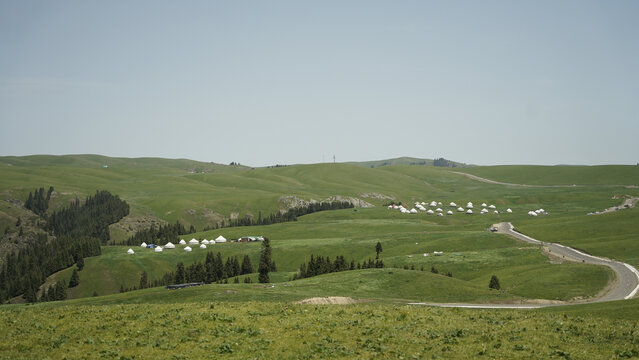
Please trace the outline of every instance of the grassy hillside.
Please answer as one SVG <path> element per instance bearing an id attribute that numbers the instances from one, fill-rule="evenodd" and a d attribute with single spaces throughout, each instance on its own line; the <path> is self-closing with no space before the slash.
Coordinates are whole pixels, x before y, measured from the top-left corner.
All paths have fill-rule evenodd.
<path id="1" fill-rule="evenodd" d="M 639 351 L 635 320 L 584 317 L 581 312 L 576 314 L 539 311 L 449 309 L 378 303 L 335 306 L 294 304 L 281 302 L 248 301 L 240 304 L 219 301 L 214 293 L 209 298 L 196 302 L 169 302 L 155 305 L 137 304 L 99 306 L 68 303 L 5 307 L 0 308 L 0 355 L 4 358 L 22 358 L 26 355 L 38 358 L 83 358 L 90 354 L 100 357 L 117 358 L 251 358 L 256 357 L 285 359 L 292 358 L 474 358 L 480 357 L 501 358 L 561 358 L 565 359 L 620 358 L 636 356 Z"/>
<path id="2" fill-rule="evenodd" d="M 383 245 L 382 258 L 388 267 L 399 268 L 406 266 L 429 271 L 434 266 L 443 274 L 451 272 L 456 280 L 462 280 L 470 286 L 486 287 L 493 273 L 499 276 L 505 289 L 513 296 L 565 300 L 575 297 L 592 296 L 605 286 L 612 275 L 605 268 L 571 264 L 554 265 L 534 247 L 529 247 L 511 238 L 485 231 L 491 223 L 519 218 L 523 215 L 486 215 L 478 216 L 454 215 L 448 218 L 440 218 L 423 214 L 408 216 L 383 208 L 372 208 L 355 211 L 351 209 L 316 213 L 302 217 L 296 222 L 262 226 L 230 228 L 191 234 L 185 238 L 214 239 L 220 234 L 230 239 L 246 235 L 262 235 L 271 238 L 274 260 L 278 266 L 278 272 L 272 277 L 275 282 L 287 281 L 298 269 L 301 263 L 309 260 L 311 254 L 334 257 L 343 254 L 348 261 L 362 262 L 375 256 L 375 246 L 378 241 Z M 249 255 L 254 265 L 258 264 L 261 243 L 227 243 L 211 245 L 205 250 L 197 248 L 190 254 L 180 248 L 155 254 L 152 250 L 135 247 L 136 255 L 125 254 L 128 247 L 114 246 L 104 247 L 102 256 L 87 259 L 85 268 L 80 274 L 80 285 L 70 291 L 71 298 L 91 296 L 94 291 L 101 295 L 119 292 L 120 286 L 129 287 L 139 284 L 139 273 L 146 270 L 150 279 L 159 279 L 165 272 L 174 271 L 177 262 L 190 263 L 203 260 L 207 251 L 221 252 L 223 258 L 235 256 L 241 259 L 244 255 Z M 72 268 L 55 275 L 68 281 Z M 433 251 L 444 251 L 444 256 L 432 257 Z M 424 252 L 432 255 L 424 258 Z"/>
<path id="3" fill-rule="evenodd" d="M 460 169 L 455 171 L 463 172 L 496 181 L 518 184 L 541 185 L 570 185 L 574 184 L 581 185 L 639 185 L 639 166 L 619 165 L 587 166 L 537 166 L 510 165 L 506 166 L 485 166 Z"/>
<path id="4" fill-rule="evenodd" d="M 399 157 L 390 159 L 369 161 L 353 162 L 346 162 L 349 164 L 363 167 L 372 168 L 384 166 L 399 165 L 413 165 L 434 166 L 434 159 L 428 159 L 408 157 Z M 458 167 L 464 167 L 468 165 L 462 163 L 450 161 Z"/>
<path id="5" fill-rule="evenodd" d="M 389 267 L 413 266 L 429 268 L 435 265 L 443 272 L 452 272 L 455 279 L 484 287 L 493 273 L 504 280 L 507 291 L 513 296 L 564 299 L 595 294 L 611 276 L 607 270 L 579 265 L 552 265 L 534 249 L 520 249 L 521 243 L 485 231 L 493 222 L 510 221 L 523 231 L 546 241 L 563 241 L 561 223 L 576 231 L 594 219 L 583 215 L 587 212 L 619 204 L 620 200 L 612 197 L 624 195 L 639 195 L 639 189 L 605 186 L 554 188 L 516 188 L 480 182 L 441 168 L 405 165 L 368 168 L 344 164 L 320 164 L 258 169 L 192 162 L 188 160 L 144 159 L 115 159 L 97 156 L 76 155 L 64 157 L 38 156 L 18 158 L 2 157 L 3 174 L 0 178 L 0 192 L 5 200 L 0 208 L 2 225 L 11 229 L 20 211 L 20 205 L 6 200 L 23 198 L 35 187 L 53 185 L 56 189 L 52 202 L 52 209 L 77 196 L 85 196 L 98 189 L 108 189 L 131 203 L 132 215 L 116 228 L 113 234 L 123 238 L 136 229 L 125 221 L 148 224 L 154 221 L 181 221 L 201 228 L 223 218 L 266 214 L 293 205 L 301 200 L 319 200 L 337 196 L 365 201 L 378 207 L 367 209 L 331 211 L 304 216 L 296 222 L 261 227 L 233 228 L 191 234 L 197 238 L 215 238 L 219 233 L 230 239 L 245 235 L 263 235 L 272 239 L 279 272 L 273 280 L 285 281 L 313 254 L 327 256 L 346 255 L 349 260 L 362 261 L 374 255 L 374 246 L 379 240 L 384 246 L 383 257 Z M 71 291 L 71 296 L 78 297 L 117 292 L 121 285 L 128 287 L 138 284 L 141 270 L 147 271 L 152 279 L 172 270 L 179 261 L 187 263 L 204 258 L 202 252 L 187 254 L 179 251 L 157 254 L 140 251 L 133 257 L 125 255 L 126 248 L 108 246 L 101 257 L 87 259 L 87 267 L 81 274 L 81 285 Z M 602 239 L 597 231 L 584 231 L 574 234 L 573 246 L 585 248 L 592 243 L 594 253 L 627 259 L 632 252 L 634 231 L 613 226 L 618 222 L 631 225 L 637 212 L 629 211 L 606 215 L 606 238 Z M 410 205 L 415 201 L 441 201 L 443 209 L 451 200 L 462 206 L 467 202 L 495 204 L 502 213 L 470 216 L 457 213 L 453 216 L 437 217 L 424 214 L 406 215 L 379 206 L 393 199 Z M 223 257 L 250 255 L 257 266 L 258 244 L 225 244 L 211 249 L 222 252 Z M 610 183 L 623 183 L 635 167 L 621 167 L 620 171 L 607 176 Z M 542 178 L 545 170 L 539 167 L 525 167 L 529 179 Z M 600 183 L 599 173 L 585 173 L 580 175 L 584 183 Z M 550 216 L 531 218 L 525 212 L 542 207 L 548 211 Z M 498 176 L 501 167 L 488 167 L 485 176 Z M 434 258 L 421 256 L 436 250 L 446 252 L 445 256 Z M 551 167 L 569 173 L 577 167 Z M 64 278 L 70 276 L 70 269 L 57 275 Z M 195 173 L 195 166 L 210 172 Z M 506 208 L 514 209 L 512 214 L 503 213 Z"/>

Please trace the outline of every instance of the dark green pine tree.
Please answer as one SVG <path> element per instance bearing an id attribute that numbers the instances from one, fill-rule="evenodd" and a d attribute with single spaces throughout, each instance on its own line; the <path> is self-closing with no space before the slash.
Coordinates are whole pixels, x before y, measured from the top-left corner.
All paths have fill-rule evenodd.
<path id="1" fill-rule="evenodd" d="M 249 256 L 245 254 L 241 265 L 241 270 L 240 274 L 242 275 L 246 274 L 250 274 L 254 272 L 254 269 Z"/>
<path id="2" fill-rule="evenodd" d="M 74 269 L 71 277 L 69 283 L 69 288 L 72 288 L 77 286 L 78 284 L 79 286 L 79 279 L 78 270 L 76 269 Z"/>
<path id="3" fill-rule="evenodd" d="M 140 278 L 140 282 L 139 287 L 141 289 L 148 287 L 148 276 L 145 270 L 141 274 Z"/>
<path id="4" fill-rule="evenodd" d="M 76 264 L 77 266 L 78 271 L 79 271 L 83 270 L 85 263 L 84 264 L 84 259 L 82 257 L 78 257 Z"/>
<path id="5" fill-rule="evenodd" d="M 177 284 L 180 284 L 185 283 L 185 271 L 184 264 L 181 262 L 177 264 L 175 279 L 175 283 Z"/>
<path id="6" fill-rule="evenodd" d="M 500 284 L 499 280 L 496 275 L 492 275 L 491 280 L 490 278 L 489 288 L 491 289 L 500 290 Z"/>
<path id="7" fill-rule="evenodd" d="M 382 246 L 380 242 L 377 242 L 376 247 L 376 259 L 379 259 L 379 255 L 383 250 L 382 251 Z"/>
<path id="8" fill-rule="evenodd" d="M 56 283 L 54 297 L 56 301 L 63 300 L 67 299 L 67 287 L 66 283 L 62 280 L 61 280 Z"/>
<path id="9" fill-rule="evenodd" d="M 269 273 L 270 269 L 272 265 L 271 254 L 270 240 L 266 238 L 263 243 L 260 258 L 258 269 L 258 281 L 261 283 L 266 283 L 270 282 Z"/>

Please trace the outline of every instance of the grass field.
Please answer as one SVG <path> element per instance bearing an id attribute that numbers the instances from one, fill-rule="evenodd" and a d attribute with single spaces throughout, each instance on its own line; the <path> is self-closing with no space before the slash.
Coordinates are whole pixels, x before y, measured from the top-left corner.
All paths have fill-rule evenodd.
<path id="1" fill-rule="evenodd" d="M 558 242 L 638 265 L 639 211 L 634 209 L 592 217 L 584 214 L 620 204 L 622 196 L 639 196 L 639 189 L 620 186 L 638 183 L 637 169 L 631 166 L 589 167 L 480 167 L 456 169 L 498 181 L 539 185 L 584 185 L 572 187 L 514 187 L 483 183 L 441 168 L 401 165 L 370 168 L 345 164 L 321 164 L 255 169 L 182 160 L 152 159 L 123 159 L 80 155 L 74 156 L 0 157 L 0 226 L 11 227 L 19 216 L 32 221 L 12 199 L 22 199 L 37 186 L 55 186 L 52 209 L 102 188 L 115 193 L 131 204 L 132 218 L 180 222 L 200 228 L 222 218 L 270 213 L 286 207 L 291 198 L 319 200 L 334 196 L 362 199 L 376 207 L 321 212 L 301 217 L 296 222 L 196 232 L 183 238 L 212 239 L 221 234 L 230 239 L 245 235 L 269 236 L 278 270 L 270 275 L 274 284 L 214 284 L 174 291 L 160 287 L 118 294 L 120 287 L 136 286 L 144 269 L 152 280 L 175 268 L 176 264 L 203 260 L 207 251 L 221 252 L 222 257 L 249 255 L 256 268 L 261 243 L 225 243 L 187 253 L 180 248 L 160 253 L 134 246 L 135 255 L 126 255 L 127 246 L 104 246 L 102 255 L 86 259 L 78 287 L 68 290 L 72 300 L 32 305 L 4 305 L 0 307 L 0 358 L 85 358 L 148 358 L 249 357 L 280 358 L 607 358 L 639 356 L 638 336 L 639 300 L 528 310 L 469 310 L 406 306 L 406 302 L 518 302 L 527 299 L 567 300 L 594 296 L 614 277 L 607 268 L 567 263 L 554 265 L 535 247 L 486 230 L 493 223 L 511 221 L 519 231 L 545 241 Z M 349 271 L 294 281 L 288 280 L 311 254 L 363 261 L 375 257 L 375 243 L 381 242 L 386 268 Z M 441 201 L 446 211 L 448 202 L 496 205 L 501 214 L 434 216 L 424 214 L 404 215 L 381 206 L 392 198 L 403 203 Z M 346 296 L 370 302 L 343 306 L 299 305 L 294 301 L 323 296 Z M 492 274 L 499 276 L 502 291 L 489 290 L 487 285 Z M 550 215 L 531 218 L 525 212 L 544 207 Z M 116 226 L 113 235 L 124 239 L 132 230 Z M 48 280 L 70 279 L 71 267 Z M 433 256 L 432 251 L 444 251 L 443 256 Z M 430 273 L 434 266 L 441 274 Z"/>
<path id="2" fill-rule="evenodd" d="M 128 359 L 185 358 L 276 358 L 280 359 L 351 358 L 551 358 L 578 359 L 634 357 L 639 353 L 639 336 L 636 332 L 637 320 L 585 317 L 580 313 L 570 315 L 543 311 L 484 310 L 448 309 L 380 303 L 347 305 L 299 305 L 290 303 L 250 301 L 240 303 L 220 302 L 212 300 L 185 303 L 135 304 L 104 306 L 69 304 L 64 303 L 0 308 L 0 354 L 4 358 L 21 358 L 26 356 L 43 359 L 56 358 L 78 359 L 87 357 Z"/>
<path id="3" fill-rule="evenodd" d="M 544 185 L 639 185 L 639 166 L 615 165 L 591 166 L 532 166 L 509 165 L 505 166 L 492 166 L 472 167 L 459 169 L 458 171 L 463 172 L 496 181 L 517 184 Z"/>
<path id="4" fill-rule="evenodd" d="M 492 274 L 502 278 L 502 285 L 511 296 L 562 300 L 595 295 L 613 276 L 607 268 L 574 264 L 553 264 L 536 248 L 528 246 L 504 235 L 490 233 L 484 229 L 497 220 L 497 215 L 470 216 L 458 215 L 447 219 L 421 214 L 410 217 L 382 208 L 354 210 L 349 209 L 317 213 L 302 217 L 299 221 L 265 226 L 230 228 L 193 234 L 185 238 L 210 239 L 222 235 L 230 239 L 245 235 L 263 235 L 272 239 L 273 256 L 279 270 L 273 277 L 274 282 L 286 281 L 298 270 L 301 263 L 309 260 L 311 254 L 334 257 L 343 254 L 348 261 L 362 262 L 375 256 L 375 243 L 380 242 L 383 248 L 382 258 L 389 268 L 413 267 L 429 271 L 433 265 L 443 274 L 452 272 L 454 279 L 447 278 L 443 281 L 463 281 L 470 286 L 486 287 Z M 151 279 L 159 279 L 165 272 L 174 271 L 178 262 L 190 263 L 203 260 L 207 251 L 221 252 L 223 258 L 249 256 L 257 268 L 261 243 L 226 243 L 207 246 L 206 251 L 195 247 L 192 253 L 183 252 L 182 247 L 158 253 L 134 246 L 135 255 L 125 254 L 128 247 L 116 246 L 103 247 L 103 255 L 86 259 L 85 269 L 80 272 L 80 285 L 70 290 L 71 298 L 91 296 L 94 292 L 104 295 L 118 292 L 121 286 L 128 288 L 138 284 L 140 273 L 145 270 Z M 72 268 L 55 275 L 53 279 L 70 279 Z M 432 256 L 433 251 L 444 251 L 444 256 Z M 431 255 L 424 258 L 424 252 Z"/>

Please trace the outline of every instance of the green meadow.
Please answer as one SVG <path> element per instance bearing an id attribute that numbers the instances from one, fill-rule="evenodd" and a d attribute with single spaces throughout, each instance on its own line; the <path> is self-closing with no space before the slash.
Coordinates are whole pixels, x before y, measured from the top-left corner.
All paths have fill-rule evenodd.
<path id="1" fill-rule="evenodd" d="M 57 359 L 109 358 L 124 359 L 250 358 L 286 359 L 357 358 L 505 358 L 510 359 L 539 358 L 579 359 L 635 357 L 639 354 L 637 320 L 615 319 L 585 316 L 581 313 L 537 311 L 448 309 L 388 303 L 362 303 L 347 305 L 307 305 L 279 302 L 247 301 L 240 303 L 211 300 L 184 303 L 99 305 L 55 304 L 0 308 L 0 353 L 3 358 L 24 358 Z"/>
<path id="2" fill-rule="evenodd" d="M 206 356 L 281 358 L 475 358 L 607 358 L 639 356 L 636 331 L 639 314 L 638 300 L 553 307 L 539 310 L 476 310 L 406 306 L 408 302 L 459 303 L 518 303 L 533 299 L 568 302 L 593 298 L 616 277 L 608 268 L 572 263 L 554 263 L 536 247 L 488 230 L 493 223 L 512 222 L 519 231 L 544 241 L 563 243 L 591 253 L 639 265 L 639 209 L 628 209 L 595 217 L 586 213 L 618 205 L 628 196 L 639 197 L 637 166 L 526 166 L 447 168 L 413 165 L 321 164 L 268 168 L 254 168 L 168 159 L 118 159 L 91 155 L 0 157 L 0 228 L 12 229 L 18 217 L 31 222 L 36 218 L 17 203 L 36 187 L 55 187 L 50 211 L 102 188 L 120 196 L 131 205 L 131 214 L 110 230 L 115 243 L 134 233 L 133 220 L 180 222 L 199 230 L 182 238 L 213 239 L 221 235 L 231 240 L 247 234 L 269 237 L 278 272 L 271 273 L 271 284 L 214 284 L 172 291 L 162 287 L 119 293 L 120 287 L 138 286 L 141 272 L 146 270 L 150 280 L 157 279 L 181 262 L 187 265 L 204 259 L 208 251 L 220 252 L 223 258 L 249 256 L 257 269 L 261 243 L 223 243 L 185 253 L 182 246 L 159 253 L 136 246 L 103 245 L 101 255 L 85 259 L 79 286 L 68 290 L 70 300 L 32 305 L 0 305 L 0 358 L 20 358 L 25 352 L 39 358 L 83 358 L 88 353 L 107 358 L 196 358 Z M 285 209 L 296 201 L 321 200 L 339 198 L 366 202 L 373 207 L 325 211 L 299 217 L 297 221 L 263 226 L 238 227 L 201 231 L 224 218 L 262 215 Z M 291 281 L 299 266 L 313 255 L 342 256 L 357 263 L 375 257 L 375 245 L 380 242 L 385 268 L 347 271 Z M 393 200 L 411 207 L 415 201 L 434 201 L 455 214 L 440 217 L 423 213 L 407 215 L 383 206 Z M 295 304 L 301 299 L 341 295 L 365 302 L 339 306 Z M 518 187 L 480 182 L 452 171 L 461 171 L 497 181 L 541 186 Z M 474 202 L 475 215 L 459 214 L 449 203 L 465 206 L 468 201 Z M 482 202 L 495 205 L 500 213 L 478 214 Z M 47 282 L 70 278 L 73 267 L 52 275 Z M 487 289 L 492 274 L 498 276 L 502 287 L 499 291 Z M 0 250 L 7 252 L 19 247 L 2 237 Z M 527 211 L 543 208 L 549 215 L 530 218 Z"/>

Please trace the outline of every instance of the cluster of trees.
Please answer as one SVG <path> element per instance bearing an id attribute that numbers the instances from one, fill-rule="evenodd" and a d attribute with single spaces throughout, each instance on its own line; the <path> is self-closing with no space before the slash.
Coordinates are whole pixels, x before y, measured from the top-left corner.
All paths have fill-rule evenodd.
<path id="1" fill-rule="evenodd" d="M 124 292 L 128 291 L 172 284 L 180 284 L 193 282 L 214 283 L 228 283 L 228 279 L 242 275 L 254 273 L 255 271 L 249 256 L 245 255 L 240 263 L 237 257 L 228 257 L 224 262 L 219 251 L 216 255 L 212 252 L 208 252 L 204 262 L 195 262 L 187 266 L 181 262 L 177 264 L 175 272 L 166 273 L 162 278 L 151 281 L 144 270 L 141 274 L 139 286 L 128 288 L 121 287 L 119 292 Z M 246 277 L 245 282 L 251 282 L 250 278 Z"/>
<path id="2" fill-rule="evenodd" d="M 103 245 L 110 239 L 109 225 L 117 222 L 129 213 L 129 205 L 118 197 L 113 195 L 107 191 L 96 191 L 95 196 L 89 196 L 82 204 L 78 198 L 67 207 L 61 209 L 55 212 L 48 218 L 46 228 L 49 231 L 59 236 L 68 236 L 77 238 L 84 237 L 90 237 L 100 239 Z"/>
<path id="3" fill-rule="evenodd" d="M 174 224 L 169 224 L 157 227 L 153 226 L 147 229 L 140 230 L 134 235 L 128 238 L 124 243 L 124 245 L 139 245 L 143 242 L 148 244 L 153 243 L 159 245 L 164 245 L 168 242 L 176 242 L 179 236 L 189 233 L 183 224 L 178 221 Z M 195 232 L 195 228 L 191 227 L 192 232 Z"/>
<path id="4" fill-rule="evenodd" d="M 49 205 L 50 198 L 54 189 L 51 185 L 45 195 L 44 186 L 39 189 L 35 189 L 33 193 L 30 192 L 26 201 L 25 202 L 25 208 L 29 209 L 38 215 L 44 217 Z"/>
<path id="5" fill-rule="evenodd" d="M 431 266 L 431 272 L 435 274 L 439 274 L 439 270 L 433 266 Z M 450 277 L 452 277 L 452 273 L 451 272 L 444 273 L 441 274 Z M 411 270 L 415 270 L 414 265 L 412 265 L 411 268 Z M 421 271 L 424 271 L 423 265 L 421 268 Z M 408 268 L 405 264 L 404 269 L 408 269 Z"/>
<path id="6" fill-rule="evenodd" d="M 76 264 L 78 270 L 82 270 L 84 263 L 84 258 L 101 254 L 101 243 L 108 239 L 108 225 L 118 221 L 128 214 L 129 208 L 128 204 L 106 191 L 98 191 L 95 196 L 88 198 L 83 204 L 78 200 L 52 214 L 46 219 L 45 230 L 56 237 L 49 238 L 46 233 L 35 234 L 35 240 L 28 243 L 26 247 L 16 252 L 9 253 L 0 269 L 0 303 L 21 294 L 30 302 L 37 301 L 38 289 L 48 276 L 56 272 Z M 26 202 L 39 211 L 42 211 L 42 199 L 46 202 L 54 188 L 49 189 L 49 194 L 45 197 L 43 187 L 34 194 L 32 192 Z M 61 299 L 61 291 L 49 288 L 43 292 L 40 300 Z M 76 276 L 72 285 L 78 285 L 79 279 L 76 272 Z M 50 295 L 51 291 L 57 296 Z"/>
<path id="7" fill-rule="evenodd" d="M 46 234 L 38 234 L 36 241 L 25 248 L 16 253 L 9 253 L 0 271 L 0 303 L 23 293 L 27 301 L 35 301 L 35 295 L 39 287 L 49 275 L 73 265 L 74 263 L 83 266 L 83 257 L 101 255 L 100 241 L 95 238 L 60 236 L 48 241 Z"/>
<path id="8" fill-rule="evenodd" d="M 43 289 L 42 293 L 39 298 L 35 298 L 36 294 L 32 292 L 25 293 L 25 299 L 29 302 L 34 302 L 38 301 L 42 302 L 53 301 L 65 300 L 67 297 L 67 286 L 64 280 L 59 280 L 53 285 L 49 286 L 45 289 Z"/>
<path id="9" fill-rule="evenodd" d="M 362 263 L 355 263 L 352 259 L 350 263 L 345 260 L 344 256 L 340 255 L 336 256 L 334 262 L 328 257 L 317 256 L 311 255 L 310 260 L 306 263 L 302 263 L 298 272 L 293 276 L 293 280 L 301 279 L 329 273 L 360 269 L 375 268 L 384 268 L 383 260 L 378 259 L 374 260 L 370 259 L 370 258 Z"/>
<path id="10" fill-rule="evenodd" d="M 435 159 L 433 161 L 433 165 L 439 167 L 456 167 L 457 165 L 453 162 L 442 157 L 441 158 Z"/>
<path id="11" fill-rule="evenodd" d="M 215 228 L 204 228 L 207 230 L 230 227 L 267 225 L 284 222 L 297 221 L 297 217 L 321 211 L 343 209 L 355 207 L 352 203 L 345 201 L 332 201 L 328 202 L 323 202 L 311 203 L 305 206 L 294 207 L 285 212 L 278 211 L 263 217 L 261 212 L 258 213 L 257 219 L 248 216 L 243 218 L 232 219 L 224 220 L 221 224 L 216 224 Z"/>

